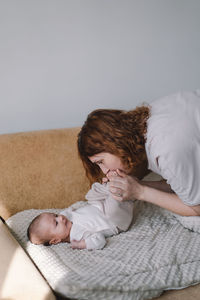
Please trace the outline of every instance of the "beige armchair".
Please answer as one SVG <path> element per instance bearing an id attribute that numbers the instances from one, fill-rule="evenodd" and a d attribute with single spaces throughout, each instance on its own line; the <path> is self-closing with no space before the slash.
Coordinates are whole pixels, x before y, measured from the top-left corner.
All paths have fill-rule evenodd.
<path id="1" fill-rule="evenodd" d="M 76 139 L 79 128 L 67 128 L 69 129 L 51 130 L 1 135 L 0 140 L 0 214 L 5 220 L 14 214 L 25 209 L 36 208 L 64 208 L 77 201 L 85 199 L 83 198 L 89 188 L 89 184 L 82 166 L 77 154 L 76 143 Z M 45 299 L 47 300 L 56 299 L 55 295 L 32 261 L 14 238 L 2 220 L 0 221 L 0 299 L 35 300 Z M 163 294 L 159 299 L 179 299 L 184 300 L 199 299 L 200 295 L 200 285 L 176 291 L 169 291 Z"/>

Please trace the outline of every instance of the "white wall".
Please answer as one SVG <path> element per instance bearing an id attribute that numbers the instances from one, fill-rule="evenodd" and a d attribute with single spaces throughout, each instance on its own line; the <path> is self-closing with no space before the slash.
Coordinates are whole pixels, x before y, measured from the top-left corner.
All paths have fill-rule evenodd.
<path id="1" fill-rule="evenodd" d="M 200 88 L 200 0 L 194 0 L 53 0 L 0 0 L 0 133 L 80 126 L 90 111 L 99 107 L 131 109 L 144 101 L 148 102 L 156 98 L 180 90 L 189 90 Z"/>

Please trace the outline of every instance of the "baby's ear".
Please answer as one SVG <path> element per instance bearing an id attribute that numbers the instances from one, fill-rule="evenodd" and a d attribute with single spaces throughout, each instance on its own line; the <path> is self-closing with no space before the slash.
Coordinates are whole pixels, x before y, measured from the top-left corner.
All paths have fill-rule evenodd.
<path id="1" fill-rule="evenodd" d="M 57 244 L 61 242 L 61 239 L 57 238 L 54 238 L 50 240 L 49 242 L 50 246 L 52 244 Z"/>

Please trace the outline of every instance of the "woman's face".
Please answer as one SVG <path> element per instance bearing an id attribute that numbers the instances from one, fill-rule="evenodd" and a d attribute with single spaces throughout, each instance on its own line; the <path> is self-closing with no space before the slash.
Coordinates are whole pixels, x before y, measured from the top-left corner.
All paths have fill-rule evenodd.
<path id="1" fill-rule="evenodd" d="M 102 152 L 89 157 L 88 157 L 91 162 L 98 165 L 102 171 L 105 175 L 109 173 L 111 171 L 116 171 L 117 169 L 121 170 L 125 172 L 125 170 L 121 161 L 120 158 L 115 155 L 106 152 Z"/>

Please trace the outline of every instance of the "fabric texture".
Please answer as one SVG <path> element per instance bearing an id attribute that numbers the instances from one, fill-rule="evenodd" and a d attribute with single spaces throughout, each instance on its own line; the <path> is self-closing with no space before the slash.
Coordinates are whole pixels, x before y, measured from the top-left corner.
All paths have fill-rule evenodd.
<path id="1" fill-rule="evenodd" d="M 126 231 L 129 227 L 131 223 L 133 214 L 133 201 L 127 201 L 121 202 L 114 199 L 109 191 L 109 183 L 110 185 L 109 181 L 107 184 L 103 184 L 97 183 L 93 184 L 91 189 L 88 192 L 85 197 L 88 201 L 88 203 L 92 205 L 97 207 L 112 223 L 116 227 L 121 231 Z"/>
<path id="2" fill-rule="evenodd" d="M 70 241 L 75 240 L 79 241 L 84 239 L 86 243 L 86 247 L 88 250 L 97 249 L 101 249 L 105 246 L 106 242 L 105 238 L 119 233 L 119 232 L 127 230 L 131 223 L 133 214 L 133 201 L 128 201 L 120 202 L 114 199 L 109 191 L 109 184 L 94 183 L 91 188 L 86 195 L 86 199 L 88 200 L 87 205 L 76 210 L 68 208 L 60 212 L 60 213 L 68 218 L 72 223 L 70 235 Z"/>
<path id="3" fill-rule="evenodd" d="M 53 294 L 49 286 L 27 255 L 19 244 L 10 232 L 7 226 L 0 220 L 0 256 L 1 260 L 0 273 L 0 299 L 3 300 L 56 300 L 56 298 Z"/>
<path id="4" fill-rule="evenodd" d="M 200 204 L 200 186 L 199 182 L 200 178 L 200 99 L 200 91 L 194 92 L 185 92 L 172 95 L 156 100 L 150 104 L 150 117 L 147 122 L 147 134 L 146 149 L 149 165 L 149 169 L 161 175 L 170 185 L 174 191 L 185 204 L 190 206 Z"/>
<path id="5" fill-rule="evenodd" d="M 133 221 L 129 231 L 120 233 L 121 234 L 108 238 L 107 244 L 103 250 L 72 250 L 68 243 L 53 245 L 49 247 L 34 245 L 27 241 L 26 230 L 31 219 L 43 210 L 29 210 L 18 213 L 6 221 L 19 241 L 27 251 L 53 289 L 58 293 L 69 298 L 82 299 L 97 299 L 138 300 L 151 299 L 160 295 L 163 290 L 183 288 L 200 282 L 200 233 L 200 223 L 198 217 L 180 217 L 165 210 L 147 203 L 135 201 Z M 74 209 L 85 206 L 86 202 L 78 202 L 71 207 Z M 187 223 L 194 228 L 197 232 L 187 229 Z M 52 210 L 57 214 L 61 210 Z M 180 223 L 184 221 L 184 226 Z"/>
<path id="6" fill-rule="evenodd" d="M 65 129 L 43 130 L 10 134 L 0 135 L 0 168 L 1 172 L 0 181 L 0 215 L 5 219 L 20 211 L 33 208 L 37 209 L 54 208 L 64 208 L 79 200 L 84 199 L 85 195 L 89 189 L 89 183 L 87 178 L 81 161 L 78 157 L 77 148 L 77 135 L 81 128 L 67 128 Z"/>

